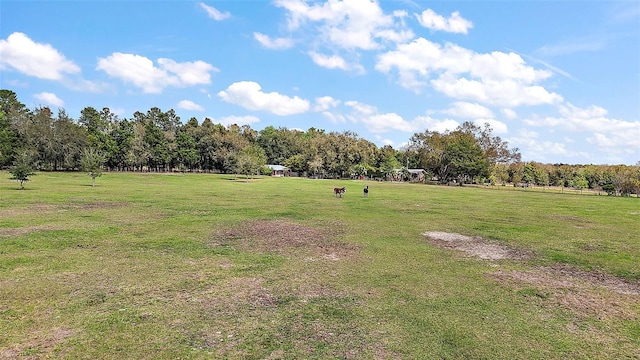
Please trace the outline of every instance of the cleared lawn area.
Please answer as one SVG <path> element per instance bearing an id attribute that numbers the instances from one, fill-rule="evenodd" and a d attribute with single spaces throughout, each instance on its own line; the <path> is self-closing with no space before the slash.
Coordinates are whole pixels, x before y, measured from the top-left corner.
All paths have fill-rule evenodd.
<path id="1" fill-rule="evenodd" d="M 77 173 L 38 173 L 21 191 L 7 172 L 0 172 L 0 358 L 175 359 L 180 358 L 315 359 L 619 359 L 640 357 L 640 199 L 396 183 L 284 178 L 234 179 L 233 175 L 107 173 L 92 187 L 89 175 Z M 333 187 L 348 187 L 343 198 L 333 196 Z M 364 199 L 361 189 L 369 184 L 369 197 Z"/>

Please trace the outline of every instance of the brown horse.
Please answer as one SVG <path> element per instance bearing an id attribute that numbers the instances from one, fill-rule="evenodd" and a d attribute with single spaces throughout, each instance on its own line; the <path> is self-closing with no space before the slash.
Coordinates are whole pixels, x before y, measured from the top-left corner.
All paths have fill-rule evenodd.
<path id="1" fill-rule="evenodd" d="M 338 188 L 336 188 L 338 187 L 334 188 L 334 196 L 337 196 L 342 197 L 343 195 L 346 191 L 346 187 Z"/>

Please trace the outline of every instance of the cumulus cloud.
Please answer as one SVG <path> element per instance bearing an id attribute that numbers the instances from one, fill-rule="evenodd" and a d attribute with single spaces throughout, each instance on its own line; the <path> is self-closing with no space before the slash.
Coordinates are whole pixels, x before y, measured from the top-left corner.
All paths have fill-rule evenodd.
<path id="1" fill-rule="evenodd" d="M 515 135 L 507 139 L 510 145 L 519 148 L 522 154 L 524 159 L 534 159 L 541 162 L 550 161 L 558 161 L 559 158 L 590 158 L 589 154 L 583 151 L 573 151 L 567 147 L 565 143 L 549 140 L 542 140 L 537 132 L 525 129 L 522 129 Z"/>
<path id="2" fill-rule="evenodd" d="M 52 105 L 57 107 L 61 107 L 64 106 L 64 101 L 57 97 L 54 93 L 47 92 L 43 92 L 34 95 L 35 98 L 40 101 L 47 105 Z"/>
<path id="3" fill-rule="evenodd" d="M 278 115 L 290 115 L 303 113 L 309 110 L 310 104 L 308 100 L 302 99 L 297 96 L 291 97 L 274 92 L 267 93 L 263 92 L 261 87 L 258 83 L 250 81 L 240 81 L 232 84 L 225 90 L 219 92 L 218 96 L 226 102 L 241 106 L 249 110 L 266 111 Z"/>
<path id="4" fill-rule="evenodd" d="M 267 35 L 258 32 L 254 32 L 254 38 L 264 47 L 270 49 L 277 50 L 288 49 L 294 46 L 294 42 L 293 39 L 287 38 L 271 38 Z"/>
<path id="5" fill-rule="evenodd" d="M 274 4 L 288 11 L 288 26 L 290 30 L 295 30 L 306 24 L 314 25 L 319 34 L 318 38 L 343 49 L 356 49 L 369 50 L 381 48 L 380 41 L 405 41 L 413 37 L 413 33 L 395 22 L 394 16 L 385 14 L 376 1 L 350 0 L 329 0 L 323 3 L 310 4 L 302 0 L 276 0 Z"/>
<path id="6" fill-rule="evenodd" d="M 421 26 L 429 29 L 454 33 L 458 33 L 467 34 L 469 29 L 473 28 L 472 22 L 465 19 L 460 16 L 459 12 L 456 11 L 451 14 L 449 18 L 446 18 L 430 9 L 426 9 L 420 14 L 414 14 Z"/>
<path id="7" fill-rule="evenodd" d="M 347 71 L 354 70 L 360 73 L 364 72 L 364 68 L 359 64 L 351 64 L 347 62 L 344 58 L 338 55 L 333 55 L 331 56 L 318 53 L 314 51 L 307 52 L 312 59 L 314 63 L 322 67 L 330 69 L 339 69 Z"/>
<path id="8" fill-rule="evenodd" d="M 455 130 L 461 124 L 455 120 L 449 119 L 437 119 L 430 116 L 420 116 L 415 118 L 413 122 L 415 131 L 423 131 L 427 130 L 442 133 Z"/>
<path id="9" fill-rule="evenodd" d="M 253 116 L 229 116 L 216 119 L 212 119 L 212 122 L 221 124 L 225 126 L 234 125 L 234 124 L 239 126 L 248 125 L 254 124 L 260 122 L 260 118 Z"/>
<path id="10" fill-rule="evenodd" d="M 492 132 L 496 134 L 507 134 L 508 132 L 508 127 L 505 123 L 498 120 L 489 118 L 490 119 L 485 119 L 479 118 L 481 119 L 476 119 L 475 118 L 474 123 L 479 126 L 484 127 L 485 124 L 487 124 L 491 127 L 493 131 Z"/>
<path id="11" fill-rule="evenodd" d="M 331 56 L 325 55 L 312 51 L 307 54 L 312 58 L 313 62 L 322 67 L 332 69 L 336 69 L 336 68 L 344 70 L 349 70 L 346 62 L 341 56 L 335 55 Z"/>
<path id="12" fill-rule="evenodd" d="M 602 151 L 624 153 L 632 154 L 640 149 L 640 121 L 627 121 L 610 118 L 606 109 L 594 105 L 584 108 L 580 108 L 575 106 L 570 103 L 565 103 L 558 106 L 558 116 L 536 117 L 526 119 L 522 122 L 526 125 L 534 127 L 543 127 L 547 129 L 555 129 L 577 133 L 590 133 L 586 139 L 589 143 L 599 147 Z"/>
<path id="13" fill-rule="evenodd" d="M 203 107 L 190 100 L 182 100 L 178 102 L 177 107 L 181 109 L 196 111 L 203 111 L 204 109 Z"/>
<path id="14" fill-rule="evenodd" d="M 505 108 L 500 111 L 505 118 L 511 120 L 515 119 L 518 117 L 517 112 L 512 109 L 506 108 Z"/>
<path id="15" fill-rule="evenodd" d="M 461 101 L 452 103 L 450 108 L 443 111 L 443 113 L 456 117 L 469 118 L 493 118 L 493 114 L 490 109 L 476 103 L 462 102 Z"/>
<path id="16" fill-rule="evenodd" d="M 404 120 L 401 116 L 395 113 L 379 113 L 377 107 L 355 101 L 346 101 L 345 105 L 351 108 L 352 112 L 345 117 L 355 123 L 362 123 L 371 133 L 382 133 L 392 131 L 400 131 L 408 133 L 427 130 L 442 132 L 454 129 L 460 125 L 457 121 L 448 119 L 435 119 L 429 116 L 421 116 L 417 117 L 411 121 Z"/>
<path id="17" fill-rule="evenodd" d="M 228 12 L 222 12 L 211 6 L 206 5 L 205 3 L 201 2 L 199 4 L 202 9 L 204 9 L 209 17 L 217 21 L 220 21 L 228 18 L 232 15 Z"/>
<path id="18" fill-rule="evenodd" d="M 157 61 L 157 66 L 149 59 L 143 56 L 116 52 L 107 57 L 99 59 L 96 69 L 104 71 L 109 75 L 124 81 L 142 89 L 146 93 L 161 93 L 165 88 L 170 86 L 177 87 L 185 87 L 198 85 L 211 84 L 210 72 L 218 71 L 218 69 L 208 63 L 201 61 L 178 63 L 172 59 L 160 58 Z"/>
<path id="19" fill-rule="evenodd" d="M 396 130 L 408 132 L 411 131 L 411 125 L 407 122 L 399 115 L 395 113 L 387 113 L 381 114 L 376 107 L 356 101 L 347 101 L 343 104 L 351 109 L 351 113 L 344 116 L 344 119 L 348 120 L 354 123 L 362 123 L 371 133 L 384 133 L 392 130 Z"/>
<path id="20" fill-rule="evenodd" d="M 319 112 L 326 111 L 332 108 L 334 108 L 340 104 L 340 101 L 331 97 L 332 96 L 322 96 L 324 97 L 319 97 L 315 99 L 315 105 L 313 109 L 313 111 Z"/>
<path id="21" fill-rule="evenodd" d="M 564 99 L 558 94 L 549 92 L 543 87 L 536 85 L 528 86 L 514 80 L 496 81 L 485 81 L 469 79 L 463 77 L 457 78 L 449 76 L 442 76 L 437 79 L 432 80 L 430 83 L 434 89 L 452 98 L 470 100 L 497 106 L 512 107 L 527 105 L 556 104 Z"/>
<path id="22" fill-rule="evenodd" d="M 68 59 L 49 44 L 33 42 L 26 34 L 19 32 L 14 32 L 5 39 L 0 39 L 0 69 L 13 68 L 27 75 L 48 80 L 61 80 L 65 74 L 76 74 L 81 72 L 80 67 Z"/>
<path id="23" fill-rule="evenodd" d="M 377 59 L 375 69 L 386 74 L 393 70 L 397 71 L 400 85 L 417 92 L 427 85 L 431 85 L 435 90 L 455 99 L 468 100 L 497 106 L 510 107 L 522 105 L 555 104 L 563 100 L 560 95 L 548 91 L 538 83 L 552 76 L 552 71 L 536 69 L 526 64 L 522 57 L 515 53 L 494 52 L 483 54 L 449 43 L 442 45 L 430 41 L 424 38 L 419 38 L 407 44 L 399 44 L 395 50 L 380 54 Z"/>

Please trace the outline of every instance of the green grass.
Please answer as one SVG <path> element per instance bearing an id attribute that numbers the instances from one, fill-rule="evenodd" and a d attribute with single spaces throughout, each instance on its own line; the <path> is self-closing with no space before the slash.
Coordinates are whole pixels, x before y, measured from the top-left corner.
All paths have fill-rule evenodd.
<path id="1" fill-rule="evenodd" d="M 331 358 L 482 359 L 632 359 L 640 355 L 640 294 L 619 294 L 600 287 L 579 288 L 500 280 L 499 274 L 534 272 L 563 264 L 578 272 L 621 278 L 634 290 L 640 285 L 640 200 L 630 198 L 413 184 L 289 178 L 260 178 L 246 182 L 231 175 L 109 173 L 98 179 L 93 189 L 89 175 L 77 173 L 38 173 L 21 191 L 6 171 L 0 174 L 0 358 L 178 359 L 219 358 L 266 359 Z M 476 236 L 532 254 L 527 260 L 479 260 L 456 251 L 433 246 L 422 234 L 430 230 Z M 323 234 L 327 241 L 267 248 L 241 230 L 252 224 L 276 224 L 280 219 L 300 227 L 282 227 L 282 238 L 306 237 L 292 232 Z M 332 187 L 348 186 L 343 199 L 333 197 Z M 365 183 L 371 188 L 368 199 L 361 195 Z M 233 237 L 219 235 L 235 230 Z"/>

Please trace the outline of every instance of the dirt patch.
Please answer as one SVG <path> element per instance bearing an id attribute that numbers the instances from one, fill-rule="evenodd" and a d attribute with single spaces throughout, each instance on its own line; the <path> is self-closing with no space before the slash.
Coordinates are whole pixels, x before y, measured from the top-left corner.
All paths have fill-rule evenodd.
<path id="1" fill-rule="evenodd" d="M 461 251 L 469 255 L 488 260 L 513 259 L 525 259 L 531 256 L 526 251 L 518 250 L 499 244 L 492 243 L 480 237 L 472 237 L 454 233 L 440 232 L 429 232 L 422 234 L 429 239 L 431 243 L 437 247 Z"/>
<path id="2" fill-rule="evenodd" d="M 534 286 L 541 297 L 546 298 L 582 316 L 595 316 L 599 318 L 619 318 L 633 320 L 639 319 L 639 313 L 635 309 L 640 303 L 640 285 L 629 283 L 605 273 L 594 271 L 584 271 L 565 265 L 558 264 L 550 267 L 539 267 L 526 271 L 498 271 L 491 276 L 503 283 L 507 283 L 518 288 Z"/>
<path id="3" fill-rule="evenodd" d="M 263 279 L 261 278 L 249 277 L 251 278 L 235 278 L 230 280 L 223 288 L 228 289 L 233 292 L 233 296 L 230 298 L 233 300 L 233 304 L 225 304 L 224 308 L 228 309 L 238 306 L 247 306 L 251 308 L 265 308 L 278 306 L 278 297 L 272 294 L 270 290 L 263 286 Z M 225 299 L 229 299 L 229 297 L 225 297 Z"/>
<path id="4" fill-rule="evenodd" d="M 44 225 L 39 225 L 37 226 L 30 226 L 15 228 L 0 228 L 0 237 L 14 237 L 32 233 L 41 231 L 56 230 L 65 230 L 65 228 L 60 226 Z"/>
<path id="5" fill-rule="evenodd" d="M 336 237 L 342 232 L 340 223 L 332 223 L 321 226 L 313 226 L 305 225 L 286 220 L 256 220 L 243 223 L 233 228 L 218 231 L 214 234 L 211 246 L 235 246 L 242 250 L 260 252 L 270 252 L 285 255 L 302 254 L 305 260 L 312 261 L 321 260 L 336 261 L 353 256 L 360 249 L 357 245 L 336 240 Z"/>
<path id="6" fill-rule="evenodd" d="M 62 328 L 56 328 L 46 332 L 40 331 L 30 334 L 28 341 L 0 350 L 0 359 L 12 359 L 16 358 L 27 359 L 34 359 L 49 358 L 51 353 L 57 345 L 62 343 L 68 338 L 74 335 L 73 330 Z"/>

